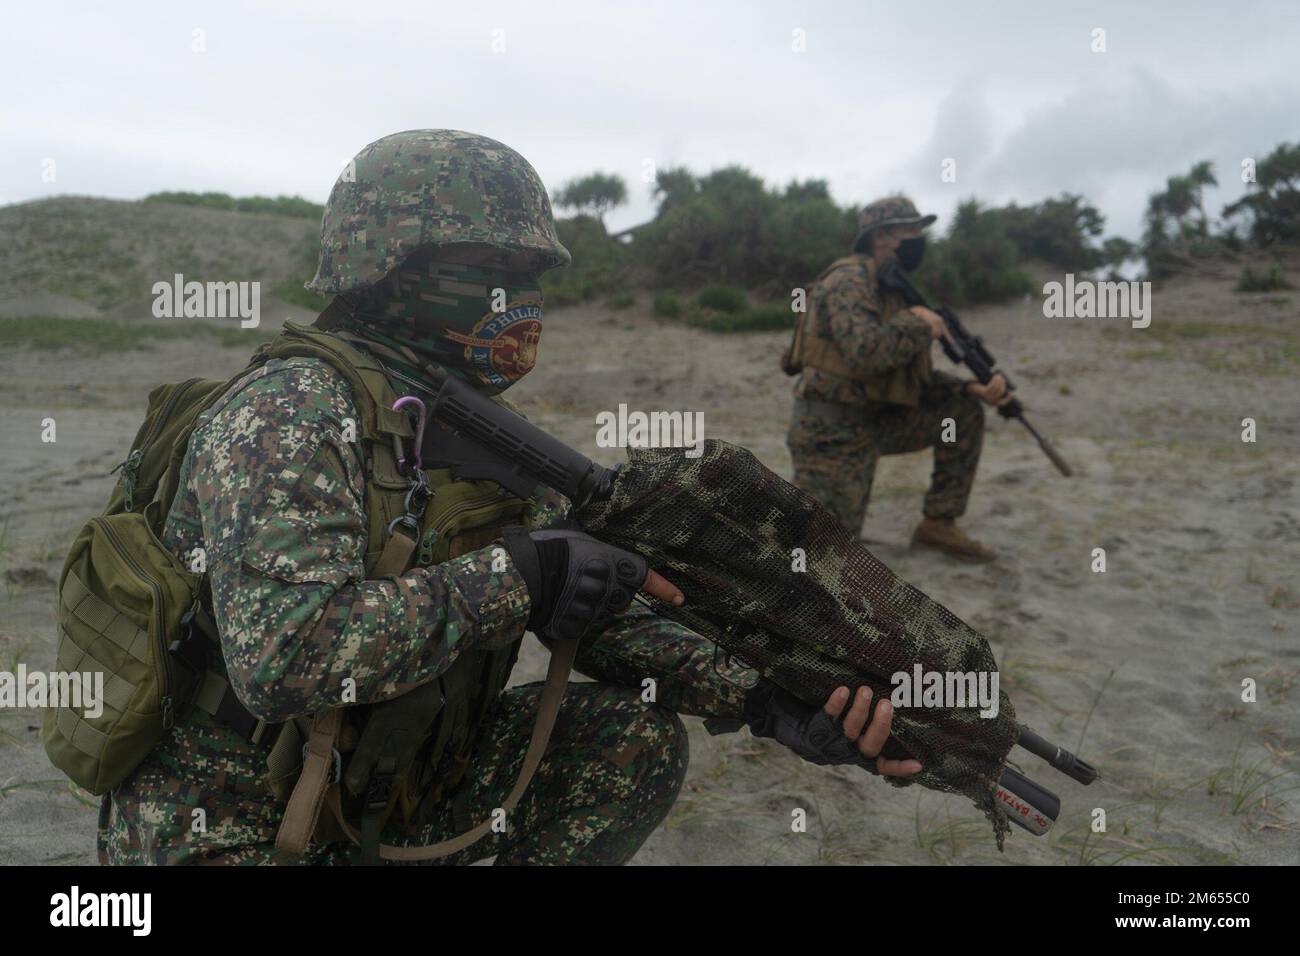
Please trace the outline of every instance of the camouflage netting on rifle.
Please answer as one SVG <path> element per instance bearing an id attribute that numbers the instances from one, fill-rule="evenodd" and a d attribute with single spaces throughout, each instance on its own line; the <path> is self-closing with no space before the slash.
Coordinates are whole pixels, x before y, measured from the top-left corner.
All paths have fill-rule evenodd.
<path id="1" fill-rule="evenodd" d="M 821 706 L 836 687 L 870 685 L 876 702 L 892 694 L 891 675 L 921 666 L 925 672 L 992 674 L 997 668 L 987 640 L 938 603 L 897 577 L 816 501 L 766 468 L 747 449 L 708 439 L 700 457 L 687 458 L 681 449 L 631 449 L 608 500 L 589 505 L 576 516 L 586 531 L 608 542 L 640 553 L 687 596 L 681 609 L 654 601 L 655 610 L 710 639 L 804 701 Z M 1000 848 L 1008 823 L 989 793 L 1017 736 L 1014 708 L 1004 692 L 996 718 L 980 717 L 978 705 L 965 709 L 897 708 L 885 756 L 918 758 L 924 770 L 913 779 L 887 778 L 899 787 L 915 781 L 934 790 L 965 794 L 990 817 Z M 807 570 L 795 570 L 802 553 Z"/>

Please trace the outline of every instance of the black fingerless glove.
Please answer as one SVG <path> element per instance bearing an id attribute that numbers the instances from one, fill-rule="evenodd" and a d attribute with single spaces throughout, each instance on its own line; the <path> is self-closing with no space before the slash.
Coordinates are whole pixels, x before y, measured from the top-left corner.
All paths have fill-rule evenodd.
<path id="1" fill-rule="evenodd" d="M 506 548 L 527 585 L 532 605 L 528 628 L 543 636 L 567 640 L 577 640 L 600 633 L 616 614 L 626 609 L 647 575 L 647 561 L 638 555 L 601 542 L 579 531 L 552 530 L 529 533 L 520 527 L 507 530 L 503 537 Z"/>
<path id="2" fill-rule="evenodd" d="M 809 762 L 820 765 L 854 764 L 877 774 L 876 760 L 865 757 L 859 752 L 855 743 L 845 736 L 842 720 L 829 716 L 824 709 L 807 704 L 764 678 L 746 694 L 744 712 L 751 733 L 755 736 L 775 739 Z"/>

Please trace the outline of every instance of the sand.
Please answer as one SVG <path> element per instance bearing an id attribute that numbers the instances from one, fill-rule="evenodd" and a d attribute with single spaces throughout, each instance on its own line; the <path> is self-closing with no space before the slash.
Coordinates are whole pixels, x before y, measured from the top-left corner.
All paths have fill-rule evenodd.
<path id="1" fill-rule="evenodd" d="M 984 819 L 964 800 L 912 788 L 898 790 L 857 770 L 816 768 L 748 732 L 712 738 L 690 717 L 691 769 L 679 802 L 634 860 L 642 864 L 813 863 L 1163 864 L 1300 862 L 1300 775 L 1300 493 L 1300 293 L 1235 294 L 1226 280 L 1182 279 L 1156 292 L 1152 328 L 1139 330 L 1117 321 L 1043 319 L 1037 299 L 965 314 L 1015 379 L 1033 418 L 1075 468 L 1073 479 L 1059 477 L 1019 425 L 992 418 L 965 528 L 1003 552 L 996 564 L 974 567 L 906 548 L 931 467 L 928 452 L 883 460 L 864 534 L 881 560 L 988 635 L 1021 719 L 1098 765 L 1104 778 L 1086 789 L 1026 755 L 1020 766 L 1063 798 L 1062 818 L 1046 838 L 1014 831 L 999 855 Z M 0 670 L 52 666 L 54 585 L 64 551 L 79 524 L 102 506 L 154 383 L 234 372 L 256 343 L 226 346 L 211 336 L 162 340 L 149 350 L 105 354 L 17 349 L 0 358 Z M 595 446 L 596 412 L 630 408 L 703 411 L 706 434 L 748 446 L 774 470 L 788 476 L 789 381 L 777 368 L 782 334 L 718 335 L 654 319 L 644 296 L 625 311 L 593 305 L 549 311 L 537 370 L 511 393 L 537 423 L 607 464 L 617 456 Z M 93 862 L 96 808 L 49 767 L 40 748 L 35 711 L 0 710 L 0 863 Z M 515 679 L 540 679 L 546 654 L 530 636 Z M 57 419 L 57 442 L 40 442 L 41 419 Z M 1105 548 L 1107 571 L 1091 571 L 1094 548 Z M 1240 440 L 1246 417 L 1256 420 L 1257 442 Z M 806 811 L 807 832 L 791 832 L 792 812 Z M 1258 685 L 1256 702 L 1241 701 L 1246 678 Z M 275 306 L 276 320 L 302 312 Z M 1100 809 L 1106 831 L 1092 831 Z"/>

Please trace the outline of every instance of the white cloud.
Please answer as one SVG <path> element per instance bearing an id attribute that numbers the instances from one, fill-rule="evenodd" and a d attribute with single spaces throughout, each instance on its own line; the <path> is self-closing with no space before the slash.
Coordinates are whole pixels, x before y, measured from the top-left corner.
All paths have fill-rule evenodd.
<path id="1" fill-rule="evenodd" d="M 1068 189 L 1083 192 L 1129 233 L 1133 207 L 1166 176 L 1203 157 L 1237 168 L 1240 152 L 1297 137 L 1293 73 L 1300 37 L 1283 4 L 1261 3 L 1226 11 L 1216 3 L 1097 4 L 1082 12 L 1013 1 L 990 10 L 956 2 L 887 6 L 756 1 L 712 6 L 689 2 L 428 4 L 314 2 L 218 3 L 14 8 L 8 22 L 7 83 L 0 90 L 0 199 L 11 201 L 69 192 L 131 198 L 164 188 L 300 194 L 322 201 L 346 158 L 375 138 L 400 129 L 445 126 L 482 132 L 519 148 L 551 185 L 599 168 L 628 179 L 632 203 L 608 218 L 616 228 L 648 217 L 653 205 L 640 176 L 644 159 L 701 170 L 739 162 L 775 184 L 793 178 L 827 178 L 838 201 L 856 204 L 899 187 L 944 212 L 961 196 L 1029 201 Z M 960 163 L 957 186 L 939 184 L 937 160 L 951 154 Z M 1089 53 L 1090 30 L 1100 24 L 1108 30 L 1108 53 Z M 41 182 L 41 159 L 59 160 L 59 181 Z M 807 53 L 790 50 L 795 28 L 807 31 Z M 195 28 L 206 30 L 206 53 L 190 50 Z M 491 50 L 495 29 L 505 29 L 505 53 Z"/>
<path id="2" fill-rule="evenodd" d="M 1214 211 L 1243 192 L 1238 173 L 1242 157 L 1258 157 L 1284 139 L 1300 139 L 1295 104 L 1300 98 L 1300 87 L 1259 87 L 1209 90 L 1176 87 L 1146 70 L 1133 70 L 1121 79 L 1066 94 L 1053 103 L 1029 110 L 1012 130 L 992 142 L 995 109 L 986 90 L 977 85 L 958 88 L 939 104 L 935 131 L 928 143 L 899 166 L 894 175 L 933 209 L 950 212 L 958 200 L 973 196 L 991 204 L 1015 200 L 1023 204 L 1064 192 L 1080 193 L 1108 214 L 1108 231 L 1137 237 L 1147 197 L 1161 187 L 1168 176 L 1184 172 L 1197 160 L 1211 159 L 1220 178 L 1220 189 L 1207 191 L 1207 207 Z M 934 175 L 940 155 L 959 158 L 957 185 L 936 184 Z"/>

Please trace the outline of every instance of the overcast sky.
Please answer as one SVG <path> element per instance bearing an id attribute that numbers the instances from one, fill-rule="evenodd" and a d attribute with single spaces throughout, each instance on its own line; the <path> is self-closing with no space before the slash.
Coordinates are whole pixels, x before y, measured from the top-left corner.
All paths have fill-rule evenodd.
<path id="1" fill-rule="evenodd" d="M 1221 183 L 1210 209 L 1241 194 L 1240 163 L 1300 134 L 1300 2 L 1031 3 L 899 2 L 780 3 L 624 2 L 279 2 L 63 4 L 49 1 L 8 6 L 1 41 L 7 74 L 0 98 L 0 204 L 68 193 L 133 199 L 161 189 L 300 195 L 322 202 L 346 160 L 368 142 L 402 128 L 447 127 L 476 131 L 510 144 L 530 159 L 552 191 L 570 177 L 597 169 L 619 173 L 629 182 L 630 204 L 607 218 L 612 228 L 643 221 L 654 212 L 645 169 L 682 164 L 698 172 L 738 162 L 775 184 L 794 178 L 826 178 L 837 202 L 855 205 L 900 189 L 945 219 L 960 198 L 1030 202 L 1065 191 L 1082 192 L 1105 212 L 1108 231 L 1136 237 L 1146 195 L 1199 159 L 1213 160 Z M 956 160 L 956 183 L 939 178 L 944 158 Z M 1105 52 L 1092 52 L 1097 28 L 1104 30 Z"/>

